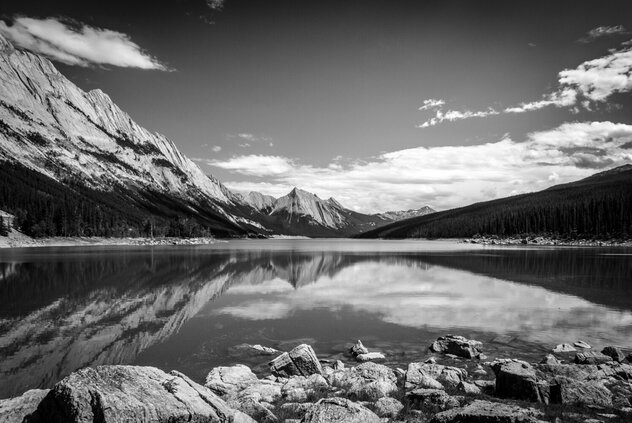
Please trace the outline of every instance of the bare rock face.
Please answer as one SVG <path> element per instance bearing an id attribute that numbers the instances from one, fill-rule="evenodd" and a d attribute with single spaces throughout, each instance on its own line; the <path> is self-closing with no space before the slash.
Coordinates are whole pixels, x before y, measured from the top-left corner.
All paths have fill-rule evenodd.
<path id="1" fill-rule="evenodd" d="M 88 422 L 100 421 L 104 423 L 133 422 L 255 422 L 250 417 L 229 407 L 225 402 L 208 389 L 192 381 L 181 373 L 173 371 L 168 374 L 154 367 L 126 366 L 99 366 L 95 368 L 85 368 L 75 372 L 56 384 L 47 396 L 43 399 L 31 421 L 44 421 L 53 423 Z"/>
<path id="2" fill-rule="evenodd" d="M 430 421 L 432 423 L 462 423 L 466 422 L 487 423 L 534 423 L 538 422 L 538 411 L 530 408 L 526 409 L 521 407 L 487 401 L 477 400 L 464 407 L 456 408 L 436 414 Z"/>
<path id="3" fill-rule="evenodd" d="M 482 351 L 482 343 L 478 341 L 468 339 L 462 336 L 452 335 L 446 335 L 448 336 L 439 337 L 430 347 L 431 351 L 446 354 L 452 354 L 457 356 L 471 359 L 479 357 Z"/>
<path id="4" fill-rule="evenodd" d="M 611 357 L 602 353 L 598 352 L 592 352 L 586 351 L 584 352 L 577 353 L 574 360 L 576 364 L 600 364 L 607 363 L 613 361 Z"/>
<path id="5" fill-rule="evenodd" d="M 365 407 L 346 399 L 338 398 L 327 398 L 319 401 L 307 411 L 302 421 L 304 423 L 331 423 L 335 422 L 356 423 L 381 423 L 381 419 L 374 413 Z"/>
<path id="6" fill-rule="evenodd" d="M 459 368 L 429 363 L 414 362 L 409 364 L 406 374 L 405 387 L 407 391 L 419 388 L 428 388 L 441 389 L 441 386 L 445 386 L 455 388 L 467 377 L 467 371 Z M 430 379 L 439 382 L 439 384 L 432 386 Z"/>
<path id="7" fill-rule="evenodd" d="M 508 361 L 495 364 L 492 368 L 496 375 L 496 395 L 501 398 L 510 398 L 530 401 L 535 402 L 546 402 L 541 394 L 536 375 L 536 371 L 532 366 L 525 362 L 515 361 Z"/>
<path id="8" fill-rule="evenodd" d="M 323 369 L 312 347 L 306 344 L 301 344 L 293 349 L 288 353 L 284 353 L 274 359 L 270 364 L 271 371 L 274 375 L 283 377 L 298 376 L 309 376 L 313 374 L 323 374 Z"/>
<path id="9" fill-rule="evenodd" d="M 50 390 L 34 389 L 26 392 L 22 395 L 18 397 L 0 400 L 0 423 L 22 423 L 25 417 L 35 412 L 43 398 L 47 395 Z"/>

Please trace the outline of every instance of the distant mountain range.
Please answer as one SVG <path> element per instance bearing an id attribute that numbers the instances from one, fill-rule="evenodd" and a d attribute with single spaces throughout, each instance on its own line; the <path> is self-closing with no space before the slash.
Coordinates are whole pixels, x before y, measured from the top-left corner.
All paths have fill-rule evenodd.
<path id="1" fill-rule="evenodd" d="M 365 215 L 345 208 L 334 199 L 322 200 L 313 194 L 297 189 L 278 199 L 258 193 L 250 193 L 244 196 L 232 192 L 214 177 L 207 175 L 194 163 L 180 152 L 172 141 L 137 124 L 101 90 L 83 91 L 63 76 L 49 60 L 32 53 L 16 49 L 0 35 L 0 188 L 0 209 L 11 213 L 22 230 L 31 236 L 135 236 L 142 235 L 197 236 L 201 235 L 232 236 L 284 234 L 316 236 L 348 236 L 389 223 L 415 211 L 385 213 L 381 215 Z M 420 213 L 431 210 L 425 206 Z"/>
<path id="2" fill-rule="evenodd" d="M 513 236 L 527 234 L 531 235 L 536 234 L 575 238 L 619 238 L 628 239 L 632 234 L 632 165 L 629 164 L 606 171 L 575 182 L 557 185 L 542 191 L 473 204 L 468 206 L 399 221 L 358 235 L 361 238 L 440 238 L 471 237 L 478 234 L 483 235 Z"/>

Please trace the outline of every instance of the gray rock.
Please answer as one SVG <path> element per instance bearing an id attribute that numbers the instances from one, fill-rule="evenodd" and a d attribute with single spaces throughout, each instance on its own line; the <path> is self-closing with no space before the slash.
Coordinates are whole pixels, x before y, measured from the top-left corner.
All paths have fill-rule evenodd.
<path id="1" fill-rule="evenodd" d="M 558 344 L 552 351 L 555 353 L 576 352 L 576 348 L 571 345 L 567 343 L 561 343 L 563 344 Z"/>
<path id="2" fill-rule="evenodd" d="M 353 357 L 357 357 L 359 355 L 364 354 L 368 354 L 369 350 L 365 347 L 361 341 L 362 340 L 358 340 L 349 350 L 349 352 Z"/>
<path id="3" fill-rule="evenodd" d="M 329 385 L 323 376 L 318 374 L 315 374 L 308 377 L 300 376 L 293 376 L 284 384 L 281 390 L 282 397 L 289 402 L 306 402 L 315 397 L 320 395 L 328 390 Z"/>
<path id="4" fill-rule="evenodd" d="M 412 390 L 422 386 L 428 378 L 433 379 L 439 382 L 444 386 L 455 388 L 461 382 L 467 377 L 467 371 L 459 368 L 434 364 L 414 362 L 409 364 L 406 375 L 405 386 L 405 390 Z"/>
<path id="5" fill-rule="evenodd" d="M 501 398 L 510 398 L 536 402 L 545 402 L 538 385 L 535 370 L 532 366 L 525 362 L 515 361 L 509 361 L 496 364 L 492 366 L 496 376 L 496 386 L 495 391 L 497 396 Z"/>
<path id="6" fill-rule="evenodd" d="M 288 353 L 284 353 L 277 357 L 270 363 L 270 367 L 273 374 L 283 377 L 296 376 L 309 376 L 313 374 L 323 374 L 322 367 L 312 347 L 306 344 L 301 344 L 293 349 Z"/>
<path id="7" fill-rule="evenodd" d="M 550 402 L 554 403 L 581 406 L 593 406 L 612 407 L 613 403 L 613 394 L 602 382 L 596 381 L 583 381 L 562 377 L 558 377 L 550 388 Z"/>
<path id="8" fill-rule="evenodd" d="M 99 366 L 95 368 L 86 368 L 76 371 L 56 384 L 51 391 L 41 402 L 36 413 L 44 421 L 53 423 L 62 422 L 89 422 L 98 421 L 104 423 L 133 422 L 255 422 L 251 418 L 239 411 L 233 409 L 209 389 L 197 384 L 179 372 L 173 371 L 168 374 L 154 367 L 126 366 Z"/>
<path id="9" fill-rule="evenodd" d="M 625 356 L 622 351 L 618 348 L 613 346 L 606 346 L 601 352 L 601 353 L 610 357 L 614 361 L 616 361 L 620 363 L 624 361 L 625 360 Z"/>
<path id="10" fill-rule="evenodd" d="M 363 354 L 359 354 L 355 357 L 358 362 L 377 361 L 383 361 L 387 358 L 381 353 L 377 352 L 368 352 L 370 353 Z"/>
<path id="11" fill-rule="evenodd" d="M 460 402 L 456 399 L 447 394 L 444 390 L 432 389 L 415 389 L 406 393 L 406 398 L 409 405 L 412 409 L 415 409 L 435 413 L 453 408 L 460 407 Z"/>
<path id="12" fill-rule="evenodd" d="M 592 348 L 589 344 L 584 341 L 580 341 L 582 340 L 576 342 L 575 341 L 573 345 L 578 348 L 586 349 L 590 349 Z"/>
<path id="13" fill-rule="evenodd" d="M 475 384 L 462 381 L 457 387 L 457 390 L 466 394 L 474 395 L 478 395 L 481 394 L 481 389 Z"/>
<path id="14" fill-rule="evenodd" d="M 25 392 L 22 396 L 0 400 L 0 423 L 22 423 L 25 417 L 35 412 L 43 398 L 47 395 L 50 390 L 46 389 L 35 389 Z"/>
<path id="15" fill-rule="evenodd" d="M 341 370 L 345 368 L 345 364 L 341 361 L 340 360 L 336 360 L 332 366 L 334 370 Z"/>
<path id="16" fill-rule="evenodd" d="M 456 408 L 436 414 L 430 421 L 432 423 L 464 423 L 468 422 L 485 423 L 538 423 L 539 411 L 529 408 L 527 409 L 511 405 L 479 400 L 477 400 L 464 407 Z"/>
<path id="17" fill-rule="evenodd" d="M 600 364 L 607 363 L 613 361 L 611 357 L 602 353 L 598 352 L 591 352 L 585 351 L 587 352 L 581 352 L 577 353 L 574 360 L 576 364 Z"/>
<path id="18" fill-rule="evenodd" d="M 307 411 L 301 423 L 332 423 L 336 422 L 355 423 L 381 423 L 381 419 L 374 413 L 365 407 L 346 399 L 340 398 L 327 398 L 319 401 Z"/>
<path id="19" fill-rule="evenodd" d="M 388 397 L 384 397 L 375 402 L 373 407 L 375 412 L 379 417 L 394 418 L 403 410 L 404 406 L 401 402 L 393 398 Z"/>
<path id="20" fill-rule="evenodd" d="M 550 354 L 549 354 L 543 358 L 540 362 L 542 364 L 556 365 L 561 363 L 554 355 Z"/>
<path id="21" fill-rule="evenodd" d="M 252 344 L 242 343 L 244 344 L 235 345 L 229 349 L 229 354 L 235 356 L 269 356 L 278 354 L 282 351 L 280 351 L 270 347 L 259 345 L 261 344 Z"/>
<path id="22" fill-rule="evenodd" d="M 481 342 L 474 340 L 470 340 L 462 336 L 448 335 L 443 337 L 439 337 L 430 347 L 431 350 L 438 353 L 451 354 L 461 357 L 468 358 L 477 358 L 481 354 L 482 346 Z"/>
<path id="23" fill-rule="evenodd" d="M 258 382 L 258 379 L 248 366 L 240 364 L 232 366 L 222 366 L 214 368 L 208 373 L 204 385 L 218 395 L 222 396 L 240 391 L 253 384 Z"/>
<path id="24" fill-rule="evenodd" d="M 371 362 L 367 362 L 353 368 L 337 371 L 328 377 L 331 385 L 344 391 L 349 398 L 360 400 L 368 400 L 373 402 L 379 399 L 390 395 L 398 390 L 397 385 L 397 378 L 393 370 L 386 366 Z"/>

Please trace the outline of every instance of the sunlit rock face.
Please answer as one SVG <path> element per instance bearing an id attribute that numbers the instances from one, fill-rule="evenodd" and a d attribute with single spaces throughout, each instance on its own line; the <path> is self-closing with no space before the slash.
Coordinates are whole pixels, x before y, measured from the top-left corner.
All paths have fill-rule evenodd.
<path id="1" fill-rule="evenodd" d="M 120 185 L 167 194 L 187 200 L 210 201 L 218 204 L 218 210 L 224 205 L 237 201 L 236 197 L 217 180 L 204 174 L 199 167 L 181 153 L 171 141 L 162 135 L 151 132 L 137 124 L 101 90 L 83 91 L 63 76 L 49 60 L 35 54 L 15 49 L 0 35 L 0 159 L 14 161 L 58 180 L 77 180 L 93 189 L 108 190 Z"/>

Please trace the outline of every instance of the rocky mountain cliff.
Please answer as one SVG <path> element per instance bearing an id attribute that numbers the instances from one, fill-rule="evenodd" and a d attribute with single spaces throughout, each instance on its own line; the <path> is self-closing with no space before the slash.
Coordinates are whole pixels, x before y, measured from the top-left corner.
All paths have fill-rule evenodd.
<path id="1" fill-rule="evenodd" d="M 101 90 L 83 91 L 62 75 L 49 60 L 32 53 L 15 49 L 8 41 L 0 36 L 0 161 L 16 164 L 55 182 L 65 185 L 76 184 L 93 191 L 121 196 L 121 190 L 128 195 L 125 200 L 136 199 L 133 203 L 151 214 L 168 218 L 178 216 L 196 216 L 204 223 L 223 233 L 243 233 L 248 229 L 237 210 L 239 203 L 237 197 L 217 180 L 203 173 L 200 168 L 178 150 L 174 143 L 161 134 L 153 133 L 138 125 Z M 161 207 L 147 197 L 160 196 Z M 20 205 L 14 204 L 10 209 L 17 209 Z M 180 207 L 190 212 L 175 210 Z"/>
<path id="2" fill-rule="evenodd" d="M 427 206 L 418 209 L 405 211 L 394 211 L 378 214 L 362 214 L 346 208 L 333 198 L 324 200 L 312 193 L 295 187 L 290 193 L 277 199 L 273 197 L 256 192 L 251 192 L 241 197 L 243 202 L 263 214 L 267 215 L 266 226 L 280 232 L 295 235 L 328 236 L 346 236 L 388 224 L 402 219 L 431 213 L 435 211 Z"/>

